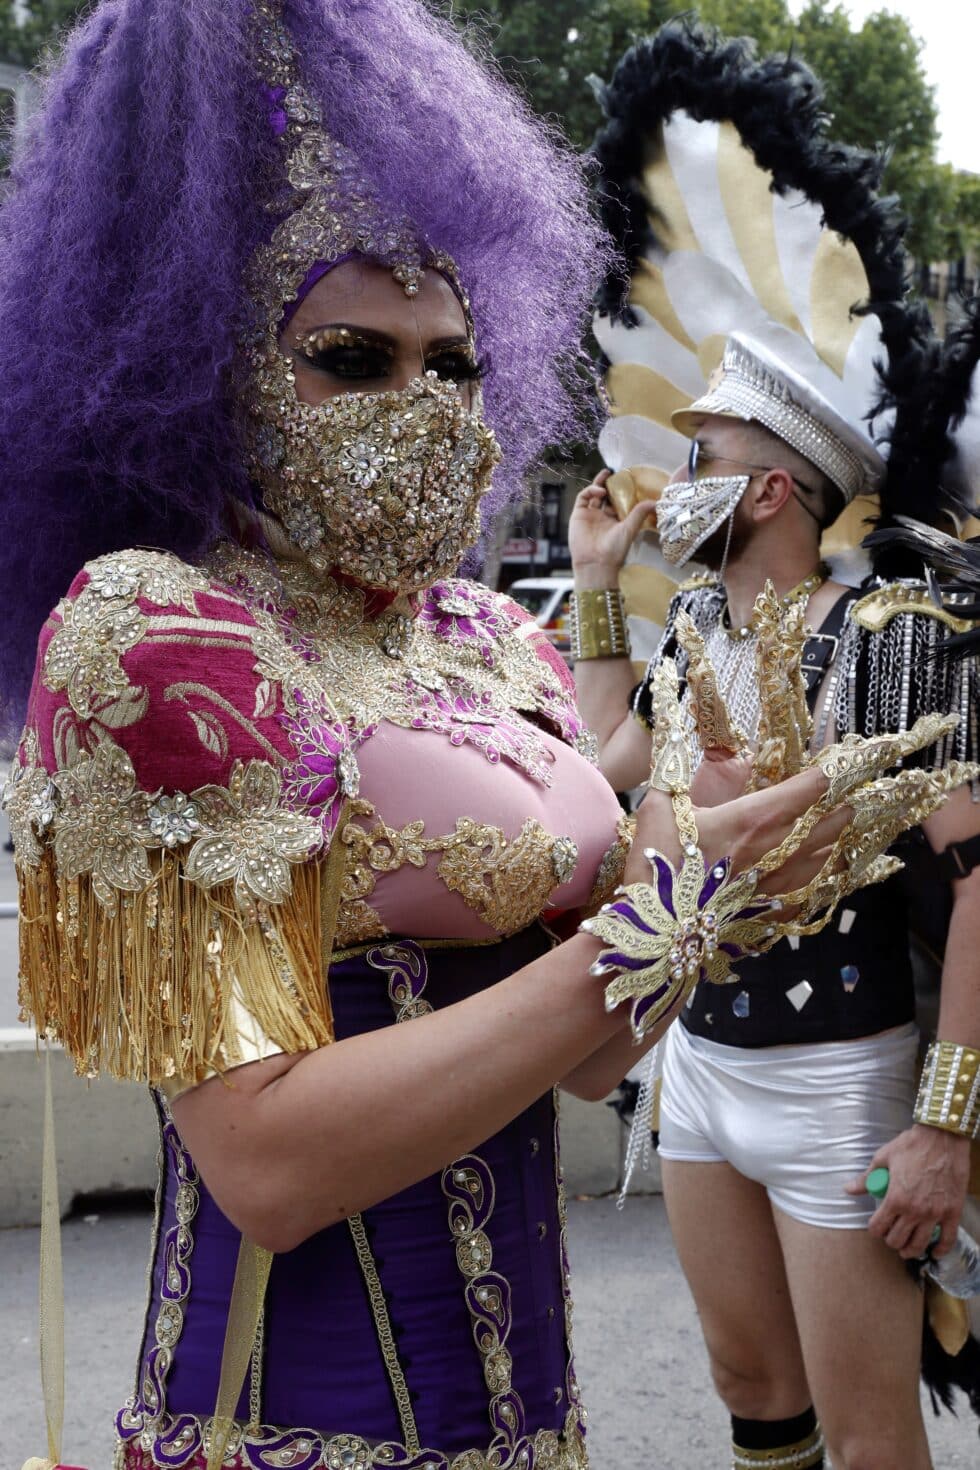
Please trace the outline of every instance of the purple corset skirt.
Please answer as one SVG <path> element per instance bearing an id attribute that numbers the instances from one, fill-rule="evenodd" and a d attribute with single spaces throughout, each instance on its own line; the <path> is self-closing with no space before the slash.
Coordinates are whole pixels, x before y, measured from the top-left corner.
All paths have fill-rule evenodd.
<path id="1" fill-rule="evenodd" d="M 242 1392 L 238 1419 L 252 1422 L 241 1448 L 242 1466 L 326 1464 L 325 1441 L 346 1435 L 411 1451 L 415 1443 L 448 1456 L 504 1440 L 513 1445 L 546 1429 L 560 1433 L 577 1401 L 566 1338 L 564 1248 L 557 1184 L 553 1102 L 549 1093 L 463 1159 L 343 1224 L 330 1227 L 273 1261 L 265 1309 L 263 1349 Z M 119 1415 L 119 1432 L 135 1453 L 131 1464 L 187 1466 L 200 1453 L 202 1425 L 214 1411 L 228 1302 L 240 1237 L 208 1194 L 168 1117 L 163 1114 L 164 1182 L 138 1394 Z M 330 985 L 338 1039 L 397 1023 L 408 1024 L 421 1010 L 442 1008 L 503 978 L 544 951 L 547 942 L 536 928 L 493 946 L 428 950 L 410 941 L 393 941 L 331 966 Z M 366 1128 L 375 1104 L 373 1078 L 364 1076 L 362 1103 Z M 453 1107 L 451 1083 L 432 1077 L 448 1110 Z"/>

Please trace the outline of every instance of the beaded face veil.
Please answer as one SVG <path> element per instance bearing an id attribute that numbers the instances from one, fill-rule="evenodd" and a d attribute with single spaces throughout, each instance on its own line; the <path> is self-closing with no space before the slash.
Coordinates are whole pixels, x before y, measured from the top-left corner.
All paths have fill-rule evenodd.
<path id="1" fill-rule="evenodd" d="M 340 570 L 364 584 L 397 593 L 413 593 L 455 569 L 480 532 L 479 506 L 500 455 L 493 435 L 482 420 L 478 395 L 472 412 L 464 407 L 457 387 L 428 372 L 401 391 L 369 394 L 346 393 L 314 406 L 298 401 L 291 362 L 278 343 L 285 313 L 332 266 L 350 258 L 366 258 L 389 267 L 410 300 L 416 297 L 427 267 L 447 277 L 462 303 L 471 345 L 474 333 L 469 304 L 452 259 L 421 244 L 409 221 L 392 217 L 362 174 L 352 153 L 324 131 L 318 106 L 301 85 L 294 46 L 275 0 L 254 0 L 254 54 L 272 127 L 286 152 L 283 190 L 270 201 L 270 210 L 281 217 L 268 243 L 256 250 L 246 280 L 251 315 L 243 343 L 243 380 L 240 387 L 246 466 L 267 507 L 282 523 L 289 537 L 320 571 Z"/>

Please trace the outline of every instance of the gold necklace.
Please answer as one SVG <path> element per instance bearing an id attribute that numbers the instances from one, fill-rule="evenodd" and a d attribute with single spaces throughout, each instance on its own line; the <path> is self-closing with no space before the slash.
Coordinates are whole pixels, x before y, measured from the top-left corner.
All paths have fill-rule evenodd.
<path id="1" fill-rule="evenodd" d="M 780 598 L 780 605 L 786 609 L 799 602 L 807 600 L 830 576 L 830 567 L 821 560 L 816 569 Z M 720 613 L 719 625 L 728 638 L 736 642 L 743 641 L 755 635 L 758 623 L 757 615 L 754 609 L 750 622 L 738 628 L 733 628 L 730 621 L 729 607 L 727 599 Z"/>

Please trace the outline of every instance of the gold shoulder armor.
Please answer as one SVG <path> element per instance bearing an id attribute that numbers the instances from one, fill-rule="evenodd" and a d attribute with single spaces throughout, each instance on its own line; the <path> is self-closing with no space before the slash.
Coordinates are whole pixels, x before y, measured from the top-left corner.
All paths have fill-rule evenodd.
<path id="1" fill-rule="evenodd" d="M 710 572 L 703 572 L 691 576 L 678 584 L 678 591 L 688 591 L 711 587 L 718 587 L 720 582 L 716 573 Z"/>
<path id="2" fill-rule="evenodd" d="M 911 613 L 933 617 L 958 634 L 974 627 L 973 621 L 959 618 L 934 603 L 924 583 L 906 583 L 894 582 L 874 590 L 854 603 L 850 610 L 850 617 L 861 627 L 873 633 L 881 633 L 897 615 Z"/>

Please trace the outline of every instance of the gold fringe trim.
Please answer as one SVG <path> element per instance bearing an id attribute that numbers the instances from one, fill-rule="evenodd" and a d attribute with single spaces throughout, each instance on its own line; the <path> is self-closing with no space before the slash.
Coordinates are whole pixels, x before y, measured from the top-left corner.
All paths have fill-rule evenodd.
<path id="1" fill-rule="evenodd" d="M 180 858 L 168 852 L 147 853 L 154 879 L 139 893 L 119 893 L 115 913 L 109 913 L 97 900 L 89 876 L 67 880 L 58 875 L 50 849 L 37 867 L 20 868 L 20 1005 L 40 1034 L 63 1044 L 79 1073 L 93 1078 L 100 1073 L 156 1085 L 178 1079 L 191 1084 L 257 1057 L 256 1034 L 286 1054 L 314 1049 L 333 1040 L 332 1017 L 323 962 L 333 936 L 323 931 L 337 911 L 331 888 L 339 890 L 340 866 L 333 850 L 323 862 L 294 867 L 291 895 L 279 905 L 259 904 L 251 922 L 237 909 L 230 884 L 206 890 L 185 878 Z"/>

